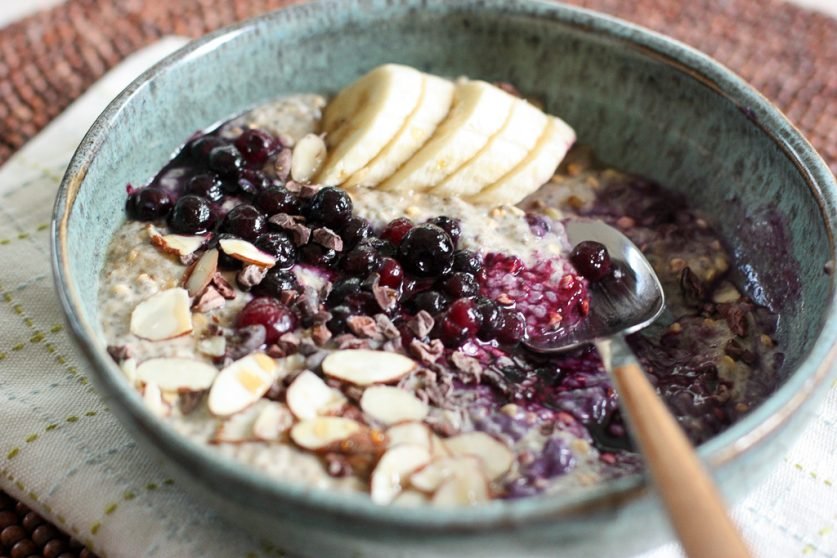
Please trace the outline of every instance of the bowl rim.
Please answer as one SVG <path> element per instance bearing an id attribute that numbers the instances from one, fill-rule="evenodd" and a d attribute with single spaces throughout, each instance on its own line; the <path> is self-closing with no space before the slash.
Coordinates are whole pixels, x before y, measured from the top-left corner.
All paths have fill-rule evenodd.
<path id="1" fill-rule="evenodd" d="M 637 25 L 593 11 L 542 0 L 400 0 L 371 4 L 364 0 L 324 0 L 294 5 L 218 30 L 184 46 L 140 75 L 107 106 L 78 146 L 59 187 L 51 225 L 52 267 L 56 290 L 74 340 L 92 365 L 92 376 L 107 399 L 115 399 L 115 413 L 122 422 L 142 431 L 144 437 L 182 469 L 190 469 L 208 490 L 227 482 L 225 496 L 262 510 L 276 509 L 270 504 L 281 501 L 337 519 L 434 531 L 465 531 L 512 528 L 519 525 L 579 516 L 643 497 L 647 488 L 642 475 L 627 476 L 579 491 L 547 497 L 494 502 L 463 510 L 387 507 L 375 504 L 364 494 L 331 493 L 268 477 L 181 436 L 151 414 L 122 376 L 97 337 L 95 327 L 85 319 L 81 299 L 73 281 L 67 244 L 68 225 L 73 204 L 90 166 L 122 110 L 140 90 L 156 77 L 181 63 L 221 46 L 242 34 L 279 25 L 286 20 L 295 25 L 326 10 L 343 10 L 350 23 L 369 24 L 395 10 L 417 8 L 437 11 L 440 17 L 477 10 L 531 17 L 583 31 L 613 41 L 680 70 L 738 106 L 763 133 L 767 134 L 796 166 L 818 204 L 829 239 L 829 253 L 834 261 L 837 212 L 837 185 L 831 171 L 809 143 L 775 106 L 725 66 L 683 43 Z M 837 356 L 837 319 L 834 282 L 832 278 L 824 323 L 814 345 L 783 385 L 747 416 L 697 448 L 702 459 L 712 468 L 721 467 L 776 435 L 806 400 L 811 399 L 829 376 L 833 359 Z"/>

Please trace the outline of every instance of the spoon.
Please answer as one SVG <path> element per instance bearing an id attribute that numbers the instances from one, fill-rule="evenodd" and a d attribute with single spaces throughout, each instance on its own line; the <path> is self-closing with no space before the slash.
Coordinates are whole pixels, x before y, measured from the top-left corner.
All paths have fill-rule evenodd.
<path id="1" fill-rule="evenodd" d="M 584 320 L 568 330 L 560 328 L 524 341 L 530 350 L 540 353 L 560 353 L 591 343 L 595 345 L 614 383 L 633 435 L 640 449 L 686 555 L 692 558 L 747 558 L 750 554 L 740 534 L 729 517 L 717 489 L 690 442 L 650 383 L 625 340 L 625 336 L 643 329 L 658 318 L 665 306 L 664 293 L 654 270 L 636 246 L 622 233 L 600 221 L 574 220 L 565 224 L 570 244 L 575 245 L 586 239 L 602 243 L 609 252 L 614 272 L 607 277 L 590 285 L 590 311 Z"/>

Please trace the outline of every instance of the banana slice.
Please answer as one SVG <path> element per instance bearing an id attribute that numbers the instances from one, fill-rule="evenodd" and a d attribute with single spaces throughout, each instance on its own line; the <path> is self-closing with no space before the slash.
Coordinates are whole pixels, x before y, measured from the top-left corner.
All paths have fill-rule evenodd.
<path id="1" fill-rule="evenodd" d="M 417 107 L 407 120 L 404 126 L 379 154 L 362 169 L 350 177 L 344 186 L 361 186 L 374 187 L 391 175 L 424 145 L 450 110 L 454 92 L 454 85 L 451 81 L 434 76 L 425 74 L 423 91 Z"/>
<path id="2" fill-rule="evenodd" d="M 410 67 L 392 64 L 387 64 L 374 69 L 340 92 L 326 108 L 322 123 L 329 152 L 328 157 L 315 180 L 321 184 L 332 185 L 341 184 L 373 159 L 393 138 L 403 126 L 418 104 L 424 82 L 424 74 Z"/>
<path id="3" fill-rule="evenodd" d="M 487 144 L 491 138 L 505 123 L 511 110 L 514 97 L 487 82 L 462 80 L 456 84 L 452 109 L 445 120 L 440 124 L 429 141 L 397 171 L 380 185 L 381 189 L 397 191 L 424 191 L 438 184 L 465 164 Z"/>
<path id="4" fill-rule="evenodd" d="M 575 132 L 563 121 L 556 117 L 551 117 L 548 125 L 535 147 L 523 161 L 496 182 L 467 199 L 473 203 L 497 205 L 507 204 L 514 205 L 536 190 L 550 179 L 558 165 L 575 141 L 576 137 Z"/>
<path id="5" fill-rule="evenodd" d="M 465 196 L 478 193 L 484 188 L 495 183 L 522 161 L 536 145 L 547 126 L 549 120 L 546 114 L 522 99 L 514 99 L 512 110 L 504 126 L 483 149 L 462 167 L 430 191 L 432 195 L 450 196 L 454 195 Z"/>

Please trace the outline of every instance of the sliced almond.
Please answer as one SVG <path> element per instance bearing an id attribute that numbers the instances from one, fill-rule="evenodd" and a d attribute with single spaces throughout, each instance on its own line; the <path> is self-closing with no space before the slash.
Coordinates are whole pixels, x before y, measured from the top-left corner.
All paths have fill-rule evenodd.
<path id="1" fill-rule="evenodd" d="M 202 247 L 209 239 L 209 235 L 192 236 L 188 235 L 169 234 L 163 235 L 157 228 L 150 224 L 146 227 L 152 245 L 156 246 L 166 253 L 178 256 L 185 256 L 193 253 Z"/>
<path id="2" fill-rule="evenodd" d="M 488 486 L 485 478 L 479 470 L 475 474 L 463 475 L 456 475 L 447 480 L 441 485 L 432 498 L 432 504 L 441 507 L 470 506 L 486 502 L 490 500 Z"/>
<path id="3" fill-rule="evenodd" d="M 202 293 L 211 282 L 217 269 L 219 254 L 217 249 L 211 249 L 204 252 L 194 264 L 187 270 L 187 274 L 184 277 L 183 285 L 191 297 L 195 297 Z"/>
<path id="4" fill-rule="evenodd" d="M 291 175 L 294 181 L 301 182 L 307 182 L 318 172 L 326 157 L 327 153 L 327 149 L 325 141 L 317 134 L 309 133 L 300 139 L 294 147 L 291 162 Z"/>
<path id="5" fill-rule="evenodd" d="M 364 386 L 379 383 L 391 383 L 401 378 L 417 367 L 416 362 L 409 358 L 399 354 L 387 351 L 379 351 L 364 349 L 349 349 L 332 352 L 322 361 L 322 368 L 325 374 L 357 385 Z"/>
<path id="6" fill-rule="evenodd" d="M 509 470 L 514 460 L 514 454 L 506 445 L 487 434 L 482 432 L 475 431 L 454 436 L 444 440 L 444 444 L 453 456 L 475 456 L 481 460 L 489 480 L 497 479 Z"/>
<path id="7" fill-rule="evenodd" d="M 136 370 L 136 380 L 146 383 L 155 383 L 161 390 L 172 391 L 186 390 L 191 391 L 201 391 L 209 388 L 218 374 L 218 370 L 212 365 L 189 358 L 152 358 L 139 364 Z"/>
<path id="8" fill-rule="evenodd" d="M 193 327 L 188 292 L 182 288 L 173 288 L 156 293 L 136 306 L 131 315 L 130 330 L 134 335 L 151 341 L 155 341 L 168 339 L 191 332 Z"/>
<path id="9" fill-rule="evenodd" d="M 218 416 L 229 416 L 245 408 L 259 400 L 266 392 L 274 380 L 276 366 L 275 361 L 264 353 L 254 353 L 236 361 L 222 370 L 216 378 L 209 392 L 208 405 L 210 412 Z"/>
<path id="10" fill-rule="evenodd" d="M 231 257 L 246 263 L 268 268 L 273 267 L 276 262 L 274 257 L 260 250 L 251 243 L 244 240 L 232 238 L 228 238 L 219 240 L 219 244 L 223 252 Z"/>
<path id="11" fill-rule="evenodd" d="M 476 475 L 483 476 L 481 462 L 478 458 L 471 456 L 451 457 L 436 459 L 415 473 L 410 478 L 410 484 L 417 489 L 426 492 L 434 492 L 446 481 L 455 476 L 463 476 Z"/>
<path id="12" fill-rule="evenodd" d="M 337 410 L 345 404 L 346 399 L 340 391 L 330 387 L 319 377 L 311 371 L 306 370 L 299 374 L 293 381 L 288 388 L 286 396 L 286 402 L 291 411 L 299 420 L 311 419 L 319 415 L 325 414 L 331 410 Z"/>
<path id="13" fill-rule="evenodd" d="M 257 439 L 254 429 L 255 424 L 265 407 L 270 402 L 266 400 L 261 400 L 241 411 L 231 415 L 221 422 L 210 440 L 211 443 L 240 443 L 252 441 L 256 441 Z"/>
<path id="14" fill-rule="evenodd" d="M 361 398 L 360 405 L 363 411 L 375 419 L 387 425 L 408 421 L 420 421 L 428 415 L 428 406 L 411 393 L 403 389 L 395 387 L 380 385 L 367 388 Z"/>
<path id="15" fill-rule="evenodd" d="M 407 486 L 407 480 L 413 472 L 427 464 L 430 460 L 430 454 L 426 447 L 411 445 L 400 445 L 387 450 L 381 458 L 372 473 L 370 483 L 372 501 L 381 504 L 387 504 L 393 501 L 398 494 Z"/>
<path id="16" fill-rule="evenodd" d="M 136 377 L 137 363 L 134 358 L 127 358 L 120 363 L 120 368 L 125 375 L 128 380 L 132 385 L 136 384 Z"/>
<path id="17" fill-rule="evenodd" d="M 167 416 L 170 412 L 169 406 L 164 402 L 161 390 L 155 383 L 151 382 L 144 385 L 143 388 L 142 397 L 145 404 L 150 411 L 157 416 Z"/>
<path id="18" fill-rule="evenodd" d="M 203 354 L 210 356 L 220 357 L 224 355 L 226 350 L 226 337 L 220 336 L 214 336 L 199 340 L 197 344 L 197 350 Z"/>
<path id="19" fill-rule="evenodd" d="M 264 401 L 266 403 L 256 419 L 253 426 L 253 432 L 256 437 L 262 441 L 275 442 L 280 441 L 293 424 L 294 420 L 293 416 L 287 406 L 277 402 L 271 401 Z"/>
<path id="20" fill-rule="evenodd" d="M 399 445 L 415 445 L 427 448 L 429 450 L 431 447 L 430 442 L 432 433 L 429 428 L 425 424 L 418 422 L 407 422 L 390 427 L 386 430 L 386 434 L 388 441 L 388 446 L 393 447 Z"/>
<path id="21" fill-rule="evenodd" d="M 363 428 L 361 424 L 351 419 L 332 416 L 324 416 L 303 421 L 291 427 L 290 437 L 296 444 L 303 448 L 315 451 L 325 448 L 331 444 L 345 439 Z"/>
<path id="22" fill-rule="evenodd" d="M 411 489 L 407 489 L 401 491 L 392 502 L 392 505 L 407 507 L 419 507 L 427 504 L 431 499 L 424 493 Z"/>

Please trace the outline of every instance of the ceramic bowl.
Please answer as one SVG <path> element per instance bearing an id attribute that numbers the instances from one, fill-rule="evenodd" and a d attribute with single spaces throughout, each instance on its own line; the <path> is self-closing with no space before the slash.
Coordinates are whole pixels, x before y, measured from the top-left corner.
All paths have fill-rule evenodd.
<path id="1" fill-rule="evenodd" d="M 785 379 L 772 396 L 727 431 L 704 444 L 699 450 L 730 502 L 743 495 L 784 450 L 826 388 L 837 334 L 834 306 L 834 277 L 824 270 L 835 259 L 835 184 L 833 175 L 801 135 L 769 102 L 717 62 L 671 39 L 609 17 L 557 4 L 503 0 L 341 0 L 295 6 L 218 32 L 190 44 L 144 74 L 113 101 L 86 136 L 69 166 L 56 203 L 53 237 L 55 280 L 71 329 L 89 361 L 90 370 L 107 404 L 146 449 L 162 457 L 193 492 L 217 505 L 219 512 L 285 549 L 311 556 L 509 556 L 629 554 L 671 538 L 658 502 L 642 477 L 631 477 L 554 496 L 491 503 L 482 507 L 455 510 L 386 508 L 373 505 L 365 496 L 330 493 L 269 479 L 182 438 L 149 414 L 107 354 L 97 314 L 97 284 L 109 238 L 123 221 L 124 184 L 148 179 L 193 131 L 286 92 L 334 91 L 377 64 L 400 61 L 438 74 L 509 81 L 546 100 L 548 110 L 565 118 L 605 162 L 655 179 L 685 194 L 693 205 L 709 213 L 742 262 L 741 277 L 782 314 L 778 331 L 786 352 Z"/>

